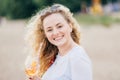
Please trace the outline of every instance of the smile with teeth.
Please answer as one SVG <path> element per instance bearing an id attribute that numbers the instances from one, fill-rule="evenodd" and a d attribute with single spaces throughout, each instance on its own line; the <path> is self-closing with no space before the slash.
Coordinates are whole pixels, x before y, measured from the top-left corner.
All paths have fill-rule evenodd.
<path id="1" fill-rule="evenodd" d="M 64 35 L 60 36 L 57 37 L 53 39 L 56 41 L 57 41 L 61 40 L 64 36 Z"/>

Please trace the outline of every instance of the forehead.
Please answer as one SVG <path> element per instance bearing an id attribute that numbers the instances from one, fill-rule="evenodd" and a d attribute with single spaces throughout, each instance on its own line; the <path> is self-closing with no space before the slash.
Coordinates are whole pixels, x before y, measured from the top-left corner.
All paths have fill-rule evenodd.
<path id="1" fill-rule="evenodd" d="M 58 13 L 54 13 L 44 18 L 43 23 L 43 27 L 45 28 L 49 27 L 54 26 L 59 23 L 66 23 L 66 21 L 62 14 Z"/>

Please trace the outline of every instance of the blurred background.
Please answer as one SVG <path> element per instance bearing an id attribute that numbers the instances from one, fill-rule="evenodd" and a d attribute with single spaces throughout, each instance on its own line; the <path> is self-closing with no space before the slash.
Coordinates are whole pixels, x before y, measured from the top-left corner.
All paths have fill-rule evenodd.
<path id="1" fill-rule="evenodd" d="M 0 65 L 0 80 L 25 80 L 24 65 L 25 60 L 28 53 L 25 53 L 24 50 L 25 46 L 24 42 L 25 28 L 30 17 L 40 10 L 47 6 L 51 5 L 55 3 L 59 3 L 64 5 L 68 7 L 74 13 L 74 17 L 76 18 L 80 25 L 81 33 L 81 45 L 84 47 L 91 59 L 93 64 L 93 80 L 120 80 L 120 52 L 120 0 L 0 0 Z"/>

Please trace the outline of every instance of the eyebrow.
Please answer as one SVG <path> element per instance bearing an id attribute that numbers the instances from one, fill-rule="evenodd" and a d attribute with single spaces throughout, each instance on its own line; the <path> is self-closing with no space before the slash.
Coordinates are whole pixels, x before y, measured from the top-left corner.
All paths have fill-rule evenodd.
<path id="1" fill-rule="evenodd" d="M 57 23 L 56 26 L 57 26 L 62 23 Z"/>
<path id="2" fill-rule="evenodd" d="M 57 26 L 61 24 L 62 23 L 58 23 L 54 26 Z M 52 28 L 50 25 L 49 27 L 45 28 L 47 29 Z"/>
<path id="3" fill-rule="evenodd" d="M 57 26 L 62 23 L 58 23 L 54 26 Z M 50 26 L 48 27 L 46 28 L 48 29 L 52 27 Z"/>
<path id="4" fill-rule="evenodd" d="M 45 29 L 47 29 L 51 28 L 51 26 L 50 26 Z"/>

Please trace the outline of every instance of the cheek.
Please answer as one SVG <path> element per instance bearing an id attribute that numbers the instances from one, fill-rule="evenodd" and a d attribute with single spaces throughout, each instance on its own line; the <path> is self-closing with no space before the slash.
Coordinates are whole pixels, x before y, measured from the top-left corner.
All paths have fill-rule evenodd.
<path id="1" fill-rule="evenodd" d="M 67 22 L 65 26 L 67 27 L 64 27 L 68 30 L 66 31 L 72 32 L 72 25 L 71 24 L 67 24 Z"/>
<path id="2" fill-rule="evenodd" d="M 69 26 L 67 26 L 65 32 L 66 33 L 69 35 L 70 33 L 71 35 L 72 30 L 73 29 Z"/>
<path id="3" fill-rule="evenodd" d="M 70 33 L 71 33 L 73 29 L 70 27 Z"/>
<path id="4" fill-rule="evenodd" d="M 45 33 L 46 36 L 49 41 L 53 38 L 52 37 L 50 33 Z"/>
<path id="5" fill-rule="evenodd" d="M 70 24 L 68 27 L 70 28 L 68 29 L 70 33 L 71 31 L 72 33 L 72 28 Z"/>

